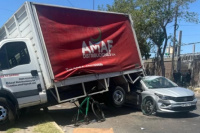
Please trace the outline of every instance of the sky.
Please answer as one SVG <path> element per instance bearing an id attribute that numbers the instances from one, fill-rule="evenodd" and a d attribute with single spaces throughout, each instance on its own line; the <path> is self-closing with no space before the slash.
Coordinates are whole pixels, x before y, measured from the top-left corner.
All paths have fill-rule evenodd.
<path id="1" fill-rule="evenodd" d="M 51 4 L 64 6 L 71 7 L 93 10 L 93 1 L 94 3 L 94 10 L 98 10 L 97 9 L 99 4 L 100 5 L 105 5 L 107 4 L 112 5 L 114 0 L 31 0 L 31 2 L 43 3 L 47 4 Z M 200 23 L 198 24 L 185 22 L 183 21 L 178 21 L 179 28 L 178 28 L 176 36 L 178 40 L 178 37 L 179 31 L 182 30 L 182 44 L 184 44 L 200 42 Z M 25 1 L 26 0 L 0 0 L 0 27 L 4 26 L 3 25 L 16 11 Z M 200 18 L 200 0 L 196 0 L 196 2 L 191 4 L 189 7 L 190 7 L 189 11 L 191 11 L 195 12 L 199 14 L 199 20 Z M 185 45 L 187 46 L 182 46 L 181 50 L 181 54 L 193 53 L 193 45 Z M 172 23 L 167 26 L 167 33 L 173 35 L 174 28 L 173 27 L 174 23 Z M 195 45 L 195 52 L 198 53 L 200 52 L 200 43 L 199 43 Z"/>

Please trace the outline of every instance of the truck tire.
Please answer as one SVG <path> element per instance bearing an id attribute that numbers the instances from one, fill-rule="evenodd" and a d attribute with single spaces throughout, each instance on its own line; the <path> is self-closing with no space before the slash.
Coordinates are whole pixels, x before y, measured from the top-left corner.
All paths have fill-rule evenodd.
<path id="1" fill-rule="evenodd" d="M 15 108 L 12 103 L 8 100 L 7 100 L 4 98 L 0 98 L 0 130 L 4 130 L 8 128 L 12 125 L 14 124 L 16 116 L 16 113 L 13 112 L 15 112 Z"/>
<path id="2" fill-rule="evenodd" d="M 123 105 L 125 102 L 126 97 L 126 93 L 124 89 L 123 88 L 119 86 L 115 86 L 114 88 L 110 88 L 110 90 L 107 96 L 105 103 L 105 105 L 114 107 L 118 107 L 116 108 L 123 106 Z"/>

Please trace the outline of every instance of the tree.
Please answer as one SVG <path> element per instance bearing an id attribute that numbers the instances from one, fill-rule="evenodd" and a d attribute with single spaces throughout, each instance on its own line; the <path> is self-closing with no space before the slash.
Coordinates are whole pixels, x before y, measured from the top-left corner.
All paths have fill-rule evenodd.
<path id="1" fill-rule="evenodd" d="M 168 39 L 171 37 L 167 34 L 167 25 L 172 22 L 175 18 L 182 19 L 189 22 L 198 22 L 197 14 L 193 12 L 188 12 L 188 5 L 191 3 L 197 1 L 195 0 L 138 0 L 140 11 L 142 12 L 145 19 L 146 23 L 149 27 L 148 28 L 147 33 L 149 36 L 149 38 L 157 48 L 157 56 L 158 54 L 157 61 L 157 71 L 159 71 L 160 70 L 162 75 L 165 76 L 164 56 L 166 47 L 168 43 Z"/>
<path id="2" fill-rule="evenodd" d="M 98 6 L 99 11 L 100 10 L 116 12 L 125 13 L 131 14 L 132 17 L 134 22 L 134 27 L 137 37 L 137 38 L 139 45 L 142 57 L 146 59 L 147 59 L 151 56 L 150 53 L 151 46 L 151 42 L 148 41 L 148 36 L 146 34 L 146 29 L 147 29 L 145 24 L 145 20 L 139 17 L 142 13 L 138 8 L 137 2 L 134 0 L 114 0 L 114 1 L 113 5 L 107 5 L 106 7 L 102 6 L 104 5 Z"/>
<path id="3" fill-rule="evenodd" d="M 168 41 L 169 38 L 167 34 L 167 30 L 166 28 L 168 24 L 172 22 L 173 18 L 173 13 L 171 0 L 140 0 L 140 2 L 139 2 L 141 13 L 142 11 L 144 15 L 143 15 L 146 21 L 146 24 L 148 24 L 148 29 L 147 33 L 149 38 L 157 48 L 157 54 L 158 56 L 156 61 L 157 67 L 157 69 L 156 67 L 158 74 L 161 70 L 162 75 L 165 76 L 164 56 L 165 51 Z"/>
<path id="4" fill-rule="evenodd" d="M 195 2 L 197 0 L 114 0 L 114 1 L 113 5 L 107 5 L 107 8 L 101 8 L 104 6 L 98 8 L 110 11 L 117 12 L 127 13 L 131 14 L 134 21 L 134 28 L 136 32 L 141 51 L 143 57 L 144 57 L 146 53 L 148 58 L 150 50 L 150 49 L 152 45 L 156 46 L 157 50 L 156 67 L 157 74 L 161 73 L 164 77 L 165 75 L 164 56 L 166 47 L 168 43 L 168 41 L 170 37 L 167 32 L 167 26 L 171 23 L 177 18 L 180 20 L 182 20 L 190 22 L 198 22 L 198 18 L 196 13 L 187 11 L 189 10 L 188 5 L 191 3 Z"/>

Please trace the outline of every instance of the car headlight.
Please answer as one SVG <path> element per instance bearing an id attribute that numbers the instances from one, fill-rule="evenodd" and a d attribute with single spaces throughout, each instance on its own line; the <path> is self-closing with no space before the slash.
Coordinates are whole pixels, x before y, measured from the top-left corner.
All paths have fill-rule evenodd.
<path id="1" fill-rule="evenodd" d="M 159 97 L 160 99 L 165 100 L 173 100 L 173 97 L 169 96 L 167 96 L 155 93 L 155 95 Z"/>

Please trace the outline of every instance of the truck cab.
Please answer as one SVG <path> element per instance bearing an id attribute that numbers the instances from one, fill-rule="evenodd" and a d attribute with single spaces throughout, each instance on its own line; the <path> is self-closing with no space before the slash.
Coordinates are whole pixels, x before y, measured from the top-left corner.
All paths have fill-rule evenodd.
<path id="1" fill-rule="evenodd" d="M 7 92 L 7 94 L 12 94 L 13 98 L 17 100 L 17 104 L 19 108 L 35 105 L 46 102 L 48 100 L 43 97 L 45 94 L 44 84 L 40 68 L 35 55 L 29 39 L 22 38 L 20 39 L 15 38 L 13 41 L 13 39 L 9 39 L 5 40 L 0 43 L 0 83 L 1 87 L 0 88 L 0 92 Z"/>

